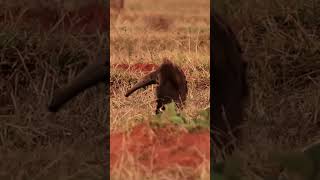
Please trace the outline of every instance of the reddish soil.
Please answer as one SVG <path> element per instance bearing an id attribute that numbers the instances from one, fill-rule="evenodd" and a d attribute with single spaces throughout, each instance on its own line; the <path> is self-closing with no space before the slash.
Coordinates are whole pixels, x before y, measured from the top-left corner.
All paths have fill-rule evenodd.
<path id="1" fill-rule="evenodd" d="M 173 125 L 167 125 L 164 127 L 152 128 L 147 124 L 143 123 L 133 128 L 133 130 L 129 133 L 119 133 L 111 134 L 110 141 L 110 149 L 111 171 L 118 167 L 120 161 L 125 154 L 129 153 L 139 165 L 142 165 L 144 170 L 151 171 L 156 171 L 176 166 L 190 167 L 195 168 L 200 165 L 205 161 L 209 161 L 210 157 L 210 140 L 209 131 L 205 130 L 189 133 L 184 130 L 177 130 L 178 128 Z"/>

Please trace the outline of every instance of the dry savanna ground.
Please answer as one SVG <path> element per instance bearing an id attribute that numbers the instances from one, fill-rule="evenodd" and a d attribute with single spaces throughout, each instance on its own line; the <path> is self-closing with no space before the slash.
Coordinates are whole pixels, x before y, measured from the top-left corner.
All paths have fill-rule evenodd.
<path id="1" fill-rule="evenodd" d="M 164 0 L 160 1 L 150 0 L 126 0 L 125 7 L 119 14 L 115 13 L 111 15 L 110 30 L 110 59 L 111 65 L 120 64 L 126 64 L 133 65 L 137 63 L 154 64 L 160 65 L 163 58 L 168 58 L 179 66 L 185 71 L 188 83 L 189 92 L 187 97 L 186 106 L 181 113 L 188 119 L 196 116 L 199 111 L 209 107 L 210 51 L 210 2 L 206 0 L 195 1 L 191 0 Z M 140 78 L 145 74 L 141 73 L 136 73 L 113 67 L 111 67 L 110 112 L 110 129 L 112 134 L 129 130 L 142 122 L 150 122 L 154 117 L 156 104 L 155 99 L 155 86 L 151 86 L 146 89 L 137 91 L 127 98 L 123 94 Z M 189 177 L 204 179 L 209 179 L 209 160 L 205 164 L 197 168 L 198 175 L 194 175 L 195 169 L 192 170 L 179 167 L 168 169 L 157 173 L 148 172 L 147 177 L 151 179 L 183 179 Z M 133 163 L 127 160 L 117 169 L 112 172 L 114 179 L 122 179 L 126 177 L 130 179 L 141 179 L 145 177 L 136 170 L 137 166 Z M 133 159 L 129 155 L 123 158 Z"/>
<path id="2" fill-rule="evenodd" d="M 244 56 L 248 63 L 248 79 L 250 91 L 250 96 L 246 108 L 246 122 L 243 128 L 245 139 L 240 149 L 236 152 L 237 156 L 242 158 L 242 174 L 245 178 L 258 180 L 275 173 L 279 170 L 268 161 L 270 153 L 275 150 L 283 151 L 296 150 L 320 138 L 320 118 L 319 114 L 320 100 L 320 56 L 319 52 L 320 42 L 320 13 L 320 2 L 311 0 L 302 1 L 294 0 L 273 0 L 265 1 L 243 0 L 235 2 L 229 0 L 223 1 L 215 1 L 214 9 L 222 15 L 229 22 L 239 39 L 244 52 Z"/>

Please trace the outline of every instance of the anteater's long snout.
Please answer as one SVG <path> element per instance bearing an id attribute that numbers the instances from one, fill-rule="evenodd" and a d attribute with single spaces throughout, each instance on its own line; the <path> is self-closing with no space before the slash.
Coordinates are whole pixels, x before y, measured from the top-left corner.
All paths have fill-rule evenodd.
<path id="1" fill-rule="evenodd" d="M 92 64 L 90 65 L 89 65 L 68 85 L 67 86 L 57 90 L 54 94 L 49 103 L 48 108 L 49 111 L 54 112 L 58 111 L 65 103 L 77 95 L 85 89 L 89 88 L 97 84 L 97 83 L 102 82 L 107 80 L 107 76 L 108 70 L 107 66 L 102 64 Z"/>
<path id="2" fill-rule="evenodd" d="M 125 97 L 127 97 L 131 95 L 132 93 L 139 89 L 147 86 L 152 84 L 156 84 L 157 83 L 157 79 L 158 71 L 155 71 L 145 76 L 139 81 L 131 88 L 126 92 Z"/>

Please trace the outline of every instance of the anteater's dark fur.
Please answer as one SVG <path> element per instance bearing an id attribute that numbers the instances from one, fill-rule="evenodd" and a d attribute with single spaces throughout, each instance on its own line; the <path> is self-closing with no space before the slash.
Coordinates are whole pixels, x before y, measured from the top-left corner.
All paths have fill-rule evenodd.
<path id="1" fill-rule="evenodd" d="M 213 54 L 212 58 L 213 64 L 213 105 L 213 126 L 212 132 L 214 133 L 213 138 L 214 142 L 220 147 L 227 147 L 227 153 L 233 151 L 233 146 L 226 146 L 232 141 L 232 136 L 238 139 L 242 138 L 239 128 L 243 121 L 243 105 L 245 97 L 248 95 L 248 89 L 246 81 L 246 63 L 242 57 L 242 53 L 239 42 L 229 26 L 215 13 L 211 18 L 211 23 L 213 26 Z M 225 116 L 223 116 L 223 112 L 225 112 Z"/>
<path id="2" fill-rule="evenodd" d="M 178 108 L 182 108 L 185 103 L 188 91 L 186 78 L 184 72 L 176 65 L 167 59 L 165 59 L 158 69 L 157 69 L 144 77 L 130 89 L 129 89 L 125 95 L 127 97 L 132 94 L 136 90 L 147 86 L 153 84 L 158 84 L 156 91 L 157 100 L 156 113 L 157 115 L 163 107 L 164 109 L 164 105 L 174 101 Z"/>

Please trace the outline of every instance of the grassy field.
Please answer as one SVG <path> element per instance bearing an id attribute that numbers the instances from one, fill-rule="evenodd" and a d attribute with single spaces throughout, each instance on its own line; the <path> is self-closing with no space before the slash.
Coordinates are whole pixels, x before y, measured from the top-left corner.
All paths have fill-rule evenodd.
<path id="1" fill-rule="evenodd" d="M 69 32 L 67 24 L 61 23 L 61 18 L 74 8 L 78 8 L 80 4 L 69 4 L 67 9 L 60 9 L 54 1 L 22 1 L 1 1 L 0 24 L 1 28 L 0 35 L 0 154 L 0 179 L 105 179 L 107 174 L 106 143 L 108 139 L 106 136 L 107 122 L 103 88 L 94 88 L 85 92 L 66 105 L 61 111 L 55 114 L 48 112 L 46 108 L 50 97 L 54 89 L 62 86 L 75 77 L 78 72 L 87 64 L 97 61 L 101 48 L 105 48 L 107 33 L 97 32 L 85 33 L 78 30 Z M 73 19 L 73 24 L 78 19 Z"/>
<path id="2" fill-rule="evenodd" d="M 319 53 L 320 41 L 320 15 L 320 2 L 312 0 L 301 1 L 295 0 L 291 1 L 285 0 L 256 1 L 250 0 L 234 2 L 227 0 L 225 1 L 215 1 L 215 10 L 221 14 L 229 23 L 237 35 L 244 52 L 244 56 L 248 63 L 248 77 L 250 92 L 250 97 L 247 103 L 246 114 L 246 122 L 243 129 L 245 138 L 241 148 L 236 152 L 237 156 L 243 158 L 242 171 L 246 179 L 258 179 L 277 172 L 277 168 L 267 161 L 271 151 L 278 150 L 282 151 L 291 150 L 296 150 L 320 138 L 320 118 L 319 114 L 320 100 L 320 57 Z"/>
<path id="3" fill-rule="evenodd" d="M 128 64 L 142 63 L 161 64 L 164 57 L 168 58 L 173 62 L 177 64 L 185 71 L 188 83 L 189 92 L 186 103 L 186 107 L 181 112 L 187 118 L 192 118 L 196 116 L 199 111 L 209 107 L 210 71 L 210 2 L 206 0 L 195 1 L 189 0 L 177 0 L 173 1 L 169 0 L 158 1 L 144 0 L 127 0 L 125 3 L 125 9 L 118 14 L 112 14 L 110 25 L 110 61 L 112 65 L 121 63 Z M 145 90 L 139 90 L 127 98 L 123 94 L 139 79 L 144 75 L 141 73 L 134 73 L 111 67 L 111 77 L 110 118 L 110 127 L 111 133 L 119 132 L 129 130 L 133 127 L 142 122 L 149 122 L 154 119 L 154 114 L 156 105 L 155 90 L 155 86 L 151 86 Z M 169 169 L 159 172 L 148 172 L 146 177 L 137 171 L 137 165 L 132 161 L 129 163 L 120 165 L 121 168 L 114 170 L 112 174 L 114 179 L 123 179 L 126 175 L 130 179 L 142 179 L 147 177 L 150 179 L 183 179 L 188 178 L 209 179 L 208 162 L 201 167 L 194 169 L 178 167 Z M 134 158 L 126 156 L 130 160 Z"/>
<path id="4" fill-rule="evenodd" d="M 203 0 L 197 2 L 191 1 L 173 1 L 168 0 L 157 2 L 147 0 L 139 1 L 130 0 L 125 2 L 126 6 L 124 11 L 116 17 L 112 16 L 111 19 L 110 40 L 111 64 L 120 63 L 134 64 L 135 63 L 146 63 L 161 64 L 163 58 L 167 57 L 186 71 L 189 88 L 189 93 L 186 107 L 184 111 L 187 115 L 191 116 L 200 109 L 208 107 L 209 103 L 209 75 L 210 42 L 209 35 L 210 31 L 209 16 L 209 1 Z M 130 88 L 129 82 L 141 78 L 143 74 L 135 74 L 124 72 L 115 68 L 111 68 L 111 81 L 115 83 L 111 88 L 111 132 L 126 129 L 133 125 L 141 119 L 154 113 L 155 109 L 155 103 L 154 88 L 149 88 L 144 91 L 138 91 L 128 98 L 124 97 L 125 91 Z M 178 5 L 183 3 L 183 6 Z"/>

